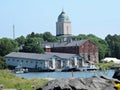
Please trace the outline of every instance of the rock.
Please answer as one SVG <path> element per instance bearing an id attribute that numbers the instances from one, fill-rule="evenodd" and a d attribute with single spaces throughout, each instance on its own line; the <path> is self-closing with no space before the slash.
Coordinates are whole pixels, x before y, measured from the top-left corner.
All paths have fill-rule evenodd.
<path id="1" fill-rule="evenodd" d="M 114 74 L 113 77 L 114 78 L 120 80 L 120 70 L 118 69 L 116 69 Z"/>
<path id="2" fill-rule="evenodd" d="M 94 77 L 86 78 L 64 78 L 52 80 L 48 82 L 48 83 L 41 87 L 35 90 L 116 90 L 114 87 L 114 86 L 113 82 L 120 83 L 120 81 L 115 79 L 110 78 L 103 76 L 92 76 Z"/>

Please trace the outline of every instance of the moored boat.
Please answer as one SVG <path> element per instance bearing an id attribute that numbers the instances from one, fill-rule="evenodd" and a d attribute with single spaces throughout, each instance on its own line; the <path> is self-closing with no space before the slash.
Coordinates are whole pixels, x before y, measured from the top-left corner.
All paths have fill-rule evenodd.
<path id="1" fill-rule="evenodd" d="M 81 71 L 77 68 L 75 67 L 69 68 L 71 67 L 66 67 L 61 70 L 63 72 L 76 71 Z"/>
<path id="2" fill-rule="evenodd" d="M 94 65 L 90 65 L 88 66 L 83 66 L 80 68 L 82 72 L 83 71 L 89 71 L 98 70 L 98 68 Z"/>
<path id="3" fill-rule="evenodd" d="M 17 74 L 23 73 L 27 73 L 28 71 L 28 69 L 24 69 L 22 66 L 18 65 L 17 68 L 16 66 L 14 72 Z"/>

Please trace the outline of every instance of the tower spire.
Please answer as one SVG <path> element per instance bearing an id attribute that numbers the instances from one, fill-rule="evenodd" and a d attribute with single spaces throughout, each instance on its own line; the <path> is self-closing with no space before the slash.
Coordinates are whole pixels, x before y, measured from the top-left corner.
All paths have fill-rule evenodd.
<path id="1" fill-rule="evenodd" d="M 64 12 L 64 6 L 62 9 L 62 12 Z"/>

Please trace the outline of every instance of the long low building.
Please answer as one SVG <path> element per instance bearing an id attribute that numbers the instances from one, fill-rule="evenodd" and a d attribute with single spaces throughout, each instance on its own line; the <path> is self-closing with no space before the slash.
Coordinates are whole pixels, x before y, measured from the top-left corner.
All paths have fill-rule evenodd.
<path id="1" fill-rule="evenodd" d="M 83 58 L 80 56 L 76 54 L 59 53 L 55 53 L 47 52 L 43 54 L 29 53 L 17 52 L 13 52 L 5 56 L 6 58 L 6 62 L 8 66 L 10 66 L 15 67 L 19 65 L 23 67 L 23 68 L 36 69 L 42 69 L 40 70 L 49 68 L 56 69 L 61 69 L 66 67 L 70 67 L 71 68 L 76 67 L 78 68 L 84 65 L 84 58 Z"/>

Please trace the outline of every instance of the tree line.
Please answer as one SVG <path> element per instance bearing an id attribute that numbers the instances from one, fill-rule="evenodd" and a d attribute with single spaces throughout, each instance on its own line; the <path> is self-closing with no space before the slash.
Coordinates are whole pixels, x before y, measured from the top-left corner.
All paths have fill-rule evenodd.
<path id="1" fill-rule="evenodd" d="M 32 32 L 32 33 L 27 35 L 26 37 L 22 36 L 18 37 L 14 40 L 9 38 L 1 38 L 0 41 L 0 68 L 6 68 L 5 60 L 4 56 L 10 53 L 10 52 L 14 52 L 18 51 L 22 52 L 39 53 L 44 53 L 44 51 L 42 47 L 40 45 L 41 42 L 59 42 L 60 40 L 61 39 L 57 38 L 49 32 L 41 33 L 36 33 Z M 120 35 L 114 34 L 116 35 L 110 35 L 110 34 L 105 37 L 105 39 L 102 39 L 92 34 L 84 35 L 86 34 L 78 34 L 80 35 L 72 36 L 73 41 L 74 40 L 77 40 L 86 39 L 90 40 L 98 46 L 99 50 L 99 58 L 100 60 L 104 58 L 105 57 L 115 57 L 119 59 L 120 59 Z"/>
<path id="2" fill-rule="evenodd" d="M 60 40 L 58 39 L 49 32 L 47 32 L 40 34 L 32 32 L 32 33 L 27 35 L 26 37 L 22 36 L 19 37 L 14 40 L 9 38 L 1 38 L 0 41 L 0 69 L 3 69 L 7 67 L 6 63 L 5 62 L 5 57 L 3 57 L 11 52 L 18 52 L 18 51 L 22 52 L 37 53 L 44 53 L 44 51 L 42 47 L 41 49 L 40 43 L 43 42 L 56 42 Z"/>

